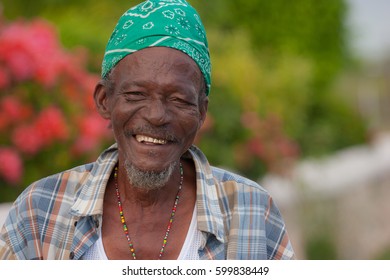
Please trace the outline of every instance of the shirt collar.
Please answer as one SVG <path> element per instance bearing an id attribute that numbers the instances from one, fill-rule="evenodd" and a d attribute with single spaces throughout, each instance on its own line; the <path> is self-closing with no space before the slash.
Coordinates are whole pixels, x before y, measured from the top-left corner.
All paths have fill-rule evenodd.
<path id="1" fill-rule="evenodd" d="M 197 183 L 197 209 L 198 229 L 204 232 L 213 234 L 219 241 L 223 243 L 227 242 L 225 231 L 225 224 L 219 203 L 220 203 L 219 196 L 220 195 L 213 176 L 212 169 L 205 155 L 196 146 L 192 146 L 189 150 L 189 153 L 195 164 Z"/>
<path id="2" fill-rule="evenodd" d="M 103 215 L 103 207 L 104 195 L 107 184 L 111 174 L 118 160 L 118 153 L 117 144 L 114 144 L 102 153 L 94 164 L 86 177 L 82 182 L 82 186 L 77 192 L 75 202 L 72 207 L 70 214 L 77 216 Z"/>

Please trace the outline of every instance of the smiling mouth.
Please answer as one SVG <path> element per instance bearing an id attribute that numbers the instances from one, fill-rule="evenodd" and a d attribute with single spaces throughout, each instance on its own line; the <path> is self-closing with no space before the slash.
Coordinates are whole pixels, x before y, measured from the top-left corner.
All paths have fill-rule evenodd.
<path id="1" fill-rule="evenodd" d="M 136 138 L 137 142 L 147 144 L 151 144 L 164 145 L 168 143 L 168 141 L 164 139 L 160 139 L 147 136 L 143 135 L 135 135 L 135 140 Z"/>

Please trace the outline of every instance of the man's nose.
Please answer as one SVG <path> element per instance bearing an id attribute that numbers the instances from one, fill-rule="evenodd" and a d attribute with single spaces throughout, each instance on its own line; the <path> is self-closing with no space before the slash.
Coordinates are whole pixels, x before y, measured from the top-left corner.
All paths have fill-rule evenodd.
<path id="1" fill-rule="evenodd" d="M 160 100 L 152 100 L 150 103 L 146 112 L 145 118 L 152 124 L 158 126 L 163 125 L 167 123 L 170 117 L 169 111 L 165 103 Z"/>

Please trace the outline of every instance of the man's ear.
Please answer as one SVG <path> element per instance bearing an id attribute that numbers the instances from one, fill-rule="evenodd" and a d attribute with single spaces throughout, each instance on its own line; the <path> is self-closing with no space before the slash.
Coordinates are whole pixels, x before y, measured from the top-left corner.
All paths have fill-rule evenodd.
<path id="1" fill-rule="evenodd" d="M 201 116 L 199 126 L 198 130 L 199 129 L 200 129 L 205 121 L 207 114 L 209 100 L 208 97 L 204 97 L 201 102 L 200 107 L 200 112 Z"/>
<path id="2" fill-rule="evenodd" d="M 96 85 L 94 93 L 94 99 L 96 107 L 100 115 L 105 119 L 110 119 L 110 112 L 108 104 L 109 104 L 109 93 L 107 92 L 107 88 L 104 86 L 102 82 L 100 82 Z"/>

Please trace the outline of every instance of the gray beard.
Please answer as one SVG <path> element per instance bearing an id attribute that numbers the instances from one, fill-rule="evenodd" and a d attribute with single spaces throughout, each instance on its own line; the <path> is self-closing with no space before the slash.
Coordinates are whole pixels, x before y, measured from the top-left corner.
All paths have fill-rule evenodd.
<path id="1" fill-rule="evenodd" d="M 126 160 L 125 163 L 125 167 L 127 175 L 129 181 L 132 186 L 141 190 L 147 191 L 156 190 L 162 188 L 168 181 L 171 177 L 173 172 L 176 168 L 177 162 L 172 163 L 165 169 L 161 171 L 144 171 L 139 169 L 132 164 Z"/>

